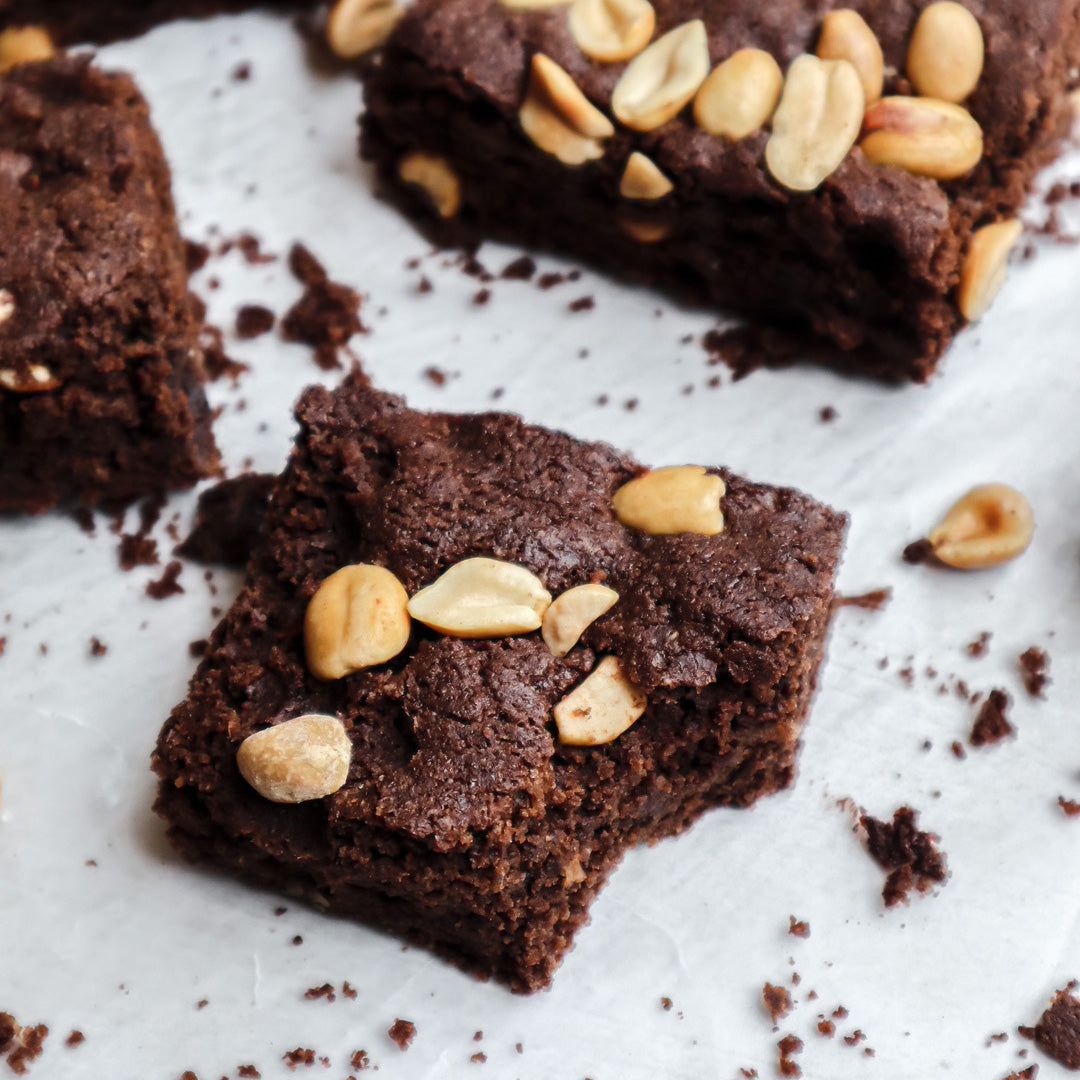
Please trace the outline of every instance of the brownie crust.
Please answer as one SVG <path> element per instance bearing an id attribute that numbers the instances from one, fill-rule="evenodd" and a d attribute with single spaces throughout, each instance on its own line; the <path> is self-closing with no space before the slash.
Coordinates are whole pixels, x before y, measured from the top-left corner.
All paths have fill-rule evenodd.
<path id="1" fill-rule="evenodd" d="M 7 299 L 0 338 L 0 511 L 40 511 L 74 498 L 88 505 L 104 499 L 123 501 L 151 491 L 188 486 L 219 469 L 203 387 L 204 373 L 196 317 L 171 192 L 170 174 L 142 96 L 128 75 L 102 72 L 80 57 L 20 65 L 0 81 L 0 284 Z"/>
<path id="2" fill-rule="evenodd" d="M 812 342 L 828 342 L 827 362 L 887 379 L 925 381 L 963 320 L 955 300 L 963 255 L 974 227 L 1016 214 L 1036 171 L 1055 155 L 1073 120 L 1066 94 L 1080 50 L 1077 0 L 1041 0 L 1021 8 L 1007 0 L 972 0 L 966 5 L 979 20 L 987 46 L 983 74 L 967 106 L 985 132 L 985 156 L 969 177 L 945 183 L 868 161 L 857 147 L 814 194 L 788 192 L 770 177 L 764 165 L 765 130 L 737 141 L 707 134 L 693 123 L 689 108 L 653 132 L 637 133 L 617 125 L 601 159 L 571 168 L 532 145 L 518 124 L 531 56 L 542 51 L 565 69 L 591 102 L 610 114 L 611 93 L 626 64 L 595 62 L 584 55 L 567 28 L 566 6 L 524 11 L 493 0 L 420 0 L 408 10 L 378 65 L 367 73 L 361 152 L 376 164 L 383 191 L 437 241 L 471 247 L 488 237 L 575 254 L 621 278 L 651 284 L 693 303 L 727 309 L 795 331 Z M 827 4 L 782 0 L 759 6 L 736 0 L 656 0 L 657 36 L 692 18 L 704 19 L 713 66 L 741 47 L 764 48 L 785 68 L 797 54 L 813 51 Z M 454 217 L 440 219 L 425 194 L 396 174 L 402 155 L 418 149 L 444 158 L 461 180 L 463 205 Z M 883 46 L 887 73 L 904 71 L 906 49 L 923 0 L 859 0 L 851 5 L 863 15 Z M 675 185 L 671 194 L 650 204 L 621 198 L 618 184 L 628 156 L 642 150 Z M 670 230 L 666 238 L 647 244 L 627 234 L 626 222 Z M 886 94 L 910 91 L 901 74 L 886 79 Z"/>
<path id="3" fill-rule="evenodd" d="M 758 486 L 724 473 L 726 530 L 718 536 L 649 536 L 624 526 L 612 511 L 611 493 L 640 469 L 626 455 L 500 414 L 465 416 L 416 413 L 353 373 L 338 392 L 312 387 L 299 402 L 300 435 L 289 466 L 276 485 L 244 589 L 214 634 L 189 691 L 163 728 L 153 763 L 162 781 L 156 806 L 180 852 L 427 945 L 478 975 L 498 977 L 520 991 L 546 986 L 594 897 L 627 846 L 676 834 L 712 805 L 742 806 L 791 782 L 797 743 L 821 660 L 846 518 L 794 491 Z M 513 561 L 535 572 L 553 595 L 572 585 L 603 579 L 621 598 L 562 660 L 553 656 L 538 634 L 486 640 L 447 638 L 414 623 L 410 645 L 391 662 L 330 682 L 314 679 L 305 666 L 301 628 L 307 603 L 320 582 L 343 565 L 369 561 L 393 570 L 410 593 L 472 554 Z M 312 711 L 340 717 L 354 745 L 345 787 L 324 799 L 287 807 L 266 801 L 245 783 L 235 765 L 239 741 L 276 721 Z M 563 745 L 555 734 L 551 708 L 609 652 L 649 696 L 646 714 L 617 740 L 595 748 Z"/>

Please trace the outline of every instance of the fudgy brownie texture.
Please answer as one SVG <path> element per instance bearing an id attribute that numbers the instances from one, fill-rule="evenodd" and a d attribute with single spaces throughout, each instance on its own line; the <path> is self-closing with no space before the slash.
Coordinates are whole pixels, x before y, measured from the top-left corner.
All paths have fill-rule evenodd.
<path id="1" fill-rule="evenodd" d="M 123 501 L 156 490 L 188 486 L 219 469 L 203 387 L 203 358 L 171 192 L 171 177 L 144 100 L 128 75 L 102 72 L 82 57 L 20 65 L 0 80 L 0 511 L 40 511 L 72 498 L 89 505 L 104 499 Z"/>
<path id="2" fill-rule="evenodd" d="M 819 189 L 809 194 L 788 191 L 771 178 L 764 164 L 765 129 L 736 141 L 697 128 L 688 108 L 655 130 L 639 133 L 617 124 L 599 159 L 571 168 L 531 143 L 518 122 L 533 53 L 544 52 L 566 71 L 589 100 L 609 116 L 612 90 L 627 65 L 588 59 L 567 29 L 567 5 L 525 11 L 494 0 L 420 0 L 410 7 L 366 81 L 366 111 L 362 119 L 362 154 L 376 164 L 383 190 L 437 241 L 471 246 L 488 237 L 576 254 L 622 278 L 653 284 L 691 302 L 728 309 L 805 336 L 808 354 L 825 341 L 825 362 L 892 380 L 926 380 L 963 320 L 955 296 L 972 228 L 1015 214 L 1037 169 L 1054 156 L 1073 119 L 1066 95 L 1080 52 L 1078 0 L 970 0 L 965 4 L 978 19 L 986 42 L 985 67 L 976 89 L 965 105 L 982 127 L 986 152 L 976 168 L 961 180 L 939 181 L 868 160 L 857 146 Z M 654 0 L 657 36 L 691 19 L 704 19 L 713 66 L 744 46 L 765 49 L 785 68 L 799 53 L 813 52 L 828 3 L 793 0 Z M 924 0 L 852 0 L 884 47 L 887 94 L 902 92 L 906 49 Z M 424 191 L 398 177 L 400 159 L 416 149 L 445 159 L 462 184 L 460 212 L 441 219 Z M 619 196 L 620 177 L 631 151 L 643 151 L 675 186 L 671 194 L 648 203 Z M 671 231 L 651 244 L 632 238 L 621 225 L 628 219 Z"/>
<path id="3" fill-rule="evenodd" d="M 633 460 L 602 444 L 582 442 L 505 414 L 457 415 L 412 412 L 398 399 L 375 391 L 355 369 L 338 391 L 311 387 L 298 402 L 300 433 L 290 463 L 273 492 L 243 592 L 215 631 L 185 700 L 164 725 L 153 762 L 161 781 L 157 806 L 179 851 L 422 943 L 472 971 L 529 991 L 546 985 L 601 886 L 628 846 L 677 834 L 712 805 L 744 806 L 792 781 L 797 743 L 821 662 L 846 517 L 797 492 L 752 484 L 727 474 L 721 534 L 651 536 L 621 524 L 611 494 L 640 469 Z M 537 633 L 477 641 L 442 636 L 414 622 L 410 643 L 394 660 L 331 682 L 314 678 L 305 666 L 302 626 L 308 601 L 326 576 L 351 563 L 376 563 L 393 571 L 411 594 L 466 557 L 480 555 L 518 563 L 536 574 L 552 594 L 600 578 L 621 597 L 564 658 L 556 658 Z M 235 758 L 242 739 L 279 721 L 312 712 L 340 717 L 354 746 L 348 780 L 336 794 L 293 806 L 266 801 L 240 777 Z M 613 742 L 591 748 L 563 745 L 555 733 L 551 710 L 604 654 L 615 654 L 649 698 L 645 715 Z"/>
<path id="4" fill-rule="evenodd" d="M 10 26 L 44 25 L 59 44 L 90 42 L 102 43 L 139 34 L 162 22 L 183 17 L 201 17 L 228 12 L 235 12 L 255 7 L 282 8 L 312 7 L 317 0 L 0 0 L 0 29 Z"/>

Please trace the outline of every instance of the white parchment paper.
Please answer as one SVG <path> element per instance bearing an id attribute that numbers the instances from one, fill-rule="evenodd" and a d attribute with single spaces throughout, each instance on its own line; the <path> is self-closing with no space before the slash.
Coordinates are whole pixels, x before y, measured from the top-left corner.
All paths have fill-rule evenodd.
<path id="1" fill-rule="evenodd" d="M 416 948 L 179 862 L 150 811 L 155 786 L 147 762 L 159 727 L 196 666 L 187 644 L 206 635 L 239 586 L 239 576 L 185 565 L 182 595 L 155 603 L 143 590 L 160 569 L 118 570 L 117 539 L 102 516 L 92 537 L 60 514 L 0 521 L 0 777 L 0 1009 L 52 1031 L 29 1075 L 52 1078 L 230 1078 L 250 1063 L 266 1078 L 293 1076 L 282 1055 L 300 1046 L 317 1052 L 309 1075 L 345 1080 L 357 1049 L 385 1076 L 628 1080 L 778 1076 L 776 1041 L 790 1032 L 805 1043 L 796 1059 L 806 1077 L 995 1080 L 1035 1060 L 1042 1080 L 1068 1075 L 1017 1034 L 1080 969 L 1080 820 L 1065 817 L 1057 796 L 1079 799 L 1080 491 L 1077 470 L 1080 405 L 1080 250 L 1039 238 L 983 322 L 960 337 L 930 387 L 888 388 L 810 368 L 759 372 L 738 383 L 708 361 L 699 339 L 717 320 L 591 274 L 544 291 L 534 283 L 495 280 L 487 304 L 473 303 L 482 285 L 373 197 L 370 174 L 355 154 L 359 88 L 350 77 L 314 73 L 288 21 L 258 14 L 200 24 L 178 23 L 100 52 L 102 62 L 134 71 L 150 101 L 172 166 L 185 236 L 204 241 L 249 231 L 278 256 L 302 238 L 339 279 L 363 291 L 370 334 L 352 343 L 376 381 L 422 407 L 468 411 L 504 407 L 585 438 L 609 440 L 649 463 L 723 463 L 757 480 L 799 486 L 853 516 L 840 589 L 849 595 L 888 585 L 894 592 L 884 611 L 840 610 L 794 787 L 748 811 L 714 812 L 683 837 L 630 855 L 600 898 L 550 991 L 524 998 L 470 979 Z M 228 334 L 229 351 L 252 366 L 236 385 L 214 383 L 218 437 L 230 470 L 279 470 L 289 450 L 292 402 L 308 382 L 337 379 L 273 334 L 245 343 Z M 1019 562 L 969 575 L 903 564 L 899 553 L 974 482 L 1009 481 L 1029 495 L 1038 521 L 1034 545 Z M 907 802 L 940 837 L 952 875 L 939 894 L 885 911 L 881 873 L 852 835 L 852 804 L 883 818 Z M 194 281 L 215 322 L 229 329 L 239 304 L 259 301 L 282 313 L 301 291 L 283 262 L 251 266 L 236 252 L 212 260 Z M 1017 738 L 957 758 L 949 747 L 966 739 L 976 710 L 955 691 L 960 679 L 973 690 L 1007 689 Z M 1052 682 L 1042 702 L 1024 693 L 1016 657 L 1031 644 L 1050 653 Z M 167 556 L 169 521 L 187 533 L 195 495 L 173 495 L 153 535 Z M 761 1001 L 764 982 L 788 986 L 796 1006 L 774 1029 Z M 405 1053 L 386 1034 L 397 1017 L 414 1021 L 418 1035 Z M 479 259 L 496 273 L 520 252 L 488 246 Z M 330 982 L 337 1000 L 305 1000 L 305 989 Z M 993 634 L 982 659 L 965 648 L 984 631 Z M 1055 176 L 1080 177 L 1077 155 L 1060 162 Z M 788 933 L 792 915 L 811 925 L 807 939 Z M 831 1039 L 816 1026 L 844 1006 Z M 72 1028 L 87 1036 L 77 1049 L 63 1045 Z M 1042 221 L 1047 207 L 1036 197 L 1027 216 Z M 568 310 L 580 296 L 594 297 L 592 310 Z M 433 366 L 449 376 L 441 387 L 424 373 Z M 240 62 L 252 65 L 246 82 L 231 77 Z M 570 266 L 542 256 L 541 272 Z M 108 652 L 90 656 L 94 635 Z"/>

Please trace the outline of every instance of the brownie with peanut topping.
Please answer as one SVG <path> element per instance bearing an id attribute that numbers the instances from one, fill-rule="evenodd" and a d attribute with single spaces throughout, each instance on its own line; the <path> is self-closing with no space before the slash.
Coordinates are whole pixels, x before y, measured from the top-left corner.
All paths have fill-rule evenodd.
<path id="1" fill-rule="evenodd" d="M 723 309 L 792 333 L 809 359 L 893 381 L 926 381 L 959 328 L 985 311 L 1021 228 L 1015 218 L 1037 170 L 1057 154 L 1074 116 L 1068 98 L 1080 57 L 1079 0 L 1043 0 L 1019 7 L 1011 0 L 964 0 L 974 19 L 974 40 L 940 25 L 917 45 L 918 63 L 907 60 L 924 0 L 853 0 L 851 9 L 880 49 L 876 87 L 826 86 L 826 76 L 796 57 L 819 50 L 824 18 L 832 5 L 783 0 L 763 5 L 737 0 L 583 0 L 543 5 L 484 0 L 417 0 L 401 21 L 377 64 L 368 70 L 360 149 L 376 166 L 382 190 L 434 240 L 473 247 L 488 238 L 573 254 L 623 279 L 648 284 L 696 304 Z M 767 95 L 750 133 L 723 134 L 693 100 L 706 73 L 745 49 L 761 50 L 767 60 L 729 85 L 729 99 L 764 94 L 769 79 L 799 73 L 788 104 Z M 975 82 L 940 87 L 922 73 L 963 36 Z M 937 103 L 915 95 L 912 76 L 961 101 Z M 651 42 L 631 29 L 656 13 Z M 589 35 L 604 27 L 616 48 L 599 48 Z M 680 47 L 663 55 L 662 39 L 678 29 Z M 821 176 L 803 174 L 806 157 L 819 159 Z"/>
<path id="2" fill-rule="evenodd" d="M 789 784 L 824 650 L 846 517 L 804 495 L 698 467 L 647 471 L 625 454 L 502 414 L 421 413 L 375 388 L 355 368 L 339 389 L 308 388 L 296 408 L 300 429 L 290 461 L 274 488 L 241 594 L 214 632 L 188 692 L 162 729 L 152 764 L 161 780 L 156 807 L 182 854 L 429 947 L 471 972 L 527 992 L 547 985 L 605 881 L 629 846 L 678 834 L 712 806 L 742 807 Z"/>
<path id="3" fill-rule="evenodd" d="M 204 392 L 204 370 L 197 317 L 172 198 L 170 174 L 144 100 L 129 75 L 101 71 L 84 58 L 62 58 L 20 65 L 0 78 L 0 510 L 38 512 L 65 502 L 122 502 L 148 493 L 189 486 L 220 469 Z"/>

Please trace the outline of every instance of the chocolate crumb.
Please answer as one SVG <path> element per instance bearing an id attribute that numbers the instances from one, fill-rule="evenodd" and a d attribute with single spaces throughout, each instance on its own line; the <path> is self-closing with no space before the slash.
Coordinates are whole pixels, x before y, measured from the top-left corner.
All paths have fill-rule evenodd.
<path id="1" fill-rule="evenodd" d="M 976 747 L 992 744 L 1015 734 L 1015 730 L 1007 718 L 1007 711 L 1011 700 L 1005 690 L 993 689 L 979 710 L 969 737 L 969 744 Z"/>
<path id="2" fill-rule="evenodd" d="M 65 1045 L 71 1048 L 77 1047 L 85 1041 L 85 1037 L 81 1030 L 75 1029 L 70 1032 L 65 1041 Z"/>
<path id="3" fill-rule="evenodd" d="M 290 1070 L 294 1070 L 300 1065 L 310 1066 L 314 1064 L 316 1056 L 315 1051 L 309 1048 L 298 1048 L 287 1052 L 282 1056 Z"/>
<path id="4" fill-rule="evenodd" d="M 988 631 L 982 631 L 978 637 L 967 645 L 966 649 L 969 655 L 974 658 L 981 658 L 987 653 L 990 641 L 992 637 L 992 633 Z"/>
<path id="5" fill-rule="evenodd" d="M 568 311 L 575 313 L 591 310 L 595 307 L 595 299 L 591 296 L 587 295 L 572 301 L 568 304 Z"/>
<path id="6" fill-rule="evenodd" d="M 433 291 L 434 287 L 430 279 L 426 275 L 421 277 L 416 287 L 416 291 L 420 294 L 427 294 Z"/>
<path id="7" fill-rule="evenodd" d="M 914 565 L 924 564 L 932 559 L 934 551 L 933 546 L 928 539 L 924 538 L 910 543 L 903 549 L 902 558 L 904 562 Z"/>
<path id="8" fill-rule="evenodd" d="M 320 986 L 310 988 L 305 991 L 304 998 L 308 1000 L 316 1000 L 324 997 L 328 1002 L 334 1002 L 336 999 L 336 994 L 333 985 L 328 982 Z"/>
<path id="9" fill-rule="evenodd" d="M 779 1068 L 781 1076 L 788 1077 L 797 1077 L 801 1075 L 801 1069 L 791 1056 L 803 1050 L 803 1041 L 794 1035 L 790 1033 L 777 1042 L 777 1046 L 780 1051 Z"/>
<path id="10" fill-rule="evenodd" d="M 838 595 L 836 600 L 837 606 L 852 606 L 877 611 L 882 610 L 892 597 L 892 587 L 883 587 L 858 595 L 850 596 Z"/>
<path id="11" fill-rule="evenodd" d="M 221 330 L 213 326 L 205 325 L 199 333 L 199 344 L 203 351 L 206 370 L 211 381 L 215 381 L 227 374 L 235 383 L 241 374 L 249 370 L 249 365 L 233 359 L 227 355 Z"/>
<path id="12" fill-rule="evenodd" d="M 147 582 L 145 590 L 147 595 L 156 600 L 162 600 L 174 595 L 184 593 L 184 589 L 177 580 L 182 570 L 182 563 L 178 560 L 173 560 L 167 564 L 161 578 Z"/>
<path id="13" fill-rule="evenodd" d="M 1002 1078 L 1002 1080 L 1034 1080 L 1037 1076 L 1039 1068 L 1037 1064 L 1033 1064 L 1022 1070 L 1013 1072 Z"/>
<path id="14" fill-rule="evenodd" d="M 1059 796 L 1057 802 L 1065 815 L 1071 817 L 1080 815 L 1080 802 L 1067 798 L 1063 796 Z"/>
<path id="15" fill-rule="evenodd" d="M 487 304 L 491 297 L 491 290 L 487 288 L 484 288 L 475 293 L 472 299 L 472 303 L 476 306 L 483 306 Z"/>
<path id="16" fill-rule="evenodd" d="M 502 279 L 511 280 L 531 280 L 537 269 L 535 261 L 527 255 L 523 255 L 515 259 L 504 268 L 499 275 Z"/>
<path id="17" fill-rule="evenodd" d="M 289 255 L 289 265 L 293 275 L 306 287 L 301 297 L 288 311 L 281 322 L 281 332 L 284 339 L 309 345 L 315 349 L 316 363 L 325 370 L 340 367 L 338 352 L 354 334 L 366 331 L 359 317 L 361 299 L 358 293 L 348 286 L 332 281 L 320 261 L 300 242 L 293 245 Z"/>
<path id="18" fill-rule="evenodd" d="M 1050 680 L 1048 674 L 1049 657 L 1043 650 L 1035 646 L 1031 646 L 1020 655 L 1019 660 L 1021 674 L 1026 690 L 1032 697 L 1045 698 L 1045 688 Z"/>
<path id="19" fill-rule="evenodd" d="M 295 935 L 291 940 L 291 944 L 294 946 L 298 946 L 303 944 L 303 939 L 301 935 Z"/>
<path id="20" fill-rule="evenodd" d="M 817 1024 L 818 1031 L 824 1036 L 830 1038 L 834 1036 L 836 1027 L 834 1022 L 824 1018 L 820 1018 Z"/>
<path id="21" fill-rule="evenodd" d="M 201 1010 L 208 1006 L 209 1000 L 205 998 L 199 1000 L 196 1004 L 196 1009 Z"/>
<path id="22" fill-rule="evenodd" d="M 109 647 L 96 636 L 91 636 L 89 644 L 89 652 L 92 657 L 100 657 L 105 655 Z"/>
<path id="23" fill-rule="evenodd" d="M 246 562 L 261 531 L 263 517 L 275 480 L 271 474 L 245 473 L 219 482 L 199 494 L 194 527 L 189 535 L 176 549 L 177 554 L 200 563 L 242 567 Z"/>
<path id="24" fill-rule="evenodd" d="M 358 995 L 356 989 L 346 980 L 342 985 L 342 994 L 349 999 L 356 999 Z"/>
<path id="25" fill-rule="evenodd" d="M 6 1052 L 14 1040 L 20 1029 L 19 1025 L 15 1019 L 11 1014 L 4 1012 L 0 1012 L 0 1054 Z"/>
<path id="26" fill-rule="evenodd" d="M 673 1001 L 669 996 L 665 996 L 660 999 L 660 1004 L 665 1011 L 670 1011 L 673 1007 Z"/>
<path id="27" fill-rule="evenodd" d="M 211 252 L 209 246 L 205 244 L 184 239 L 184 251 L 186 268 L 189 275 L 193 274 L 204 267 L 209 259 Z"/>
<path id="28" fill-rule="evenodd" d="M 470 1056 L 470 1062 L 475 1063 L 485 1063 L 487 1060 L 487 1055 L 481 1051 Z"/>
<path id="29" fill-rule="evenodd" d="M 891 823 L 878 820 L 865 813 L 860 816 L 859 824 L 865 836 L 867 850 L 881 867 L 889 871 L 882 893 L 886 907 L 908 901 L 911 888 L 915 887 L 919 893 L 926 893 L 936 884 L 942 884 L 948 877 L 945 858 L 935 845 L 938 838 L 935 834 L 917 829 L 917 812 L 904 805 L 895 811 Z"/>
<path id="30" fill-rule="evenodd" d="M 416 1034 L 416 1025 L 412 1022 L 398 1017 L 388 1031 L 388 1035 L 398 1046 L 400 1050 L 405 1051 L 413 1040 Z"/>
<path id="31" fill-rule="evenodd" d="M 793 1006 L 791 995 L 786 988 L 766 982 L 762 990 L 764 1004 L 774 1024 L 781 1018 L 785 1017 L 791 1010 Z"/>
<path id="32" fill-rule="evenodd" d="M 805 938 L 810 936 L 810 926 L 808 922 L 801 920 L 797 920 L 794 915 L 790 916 L 789 934 L 796 937 Z"/>
<path id="33" fill-rule="evenodd" d="M 1052 1003 L 1044 1012 L 1034 1029 L 1034 1039 L 1037 1046 L 1052 1059 L 1070 1069 L 1080 1069 L 1080 1000 L 1073 996 L 1071 989 L 1075 984 L 1071 983 L 1056 993 Z"/>
<path id="34" fill-rule="evenodd" d="M 958 741 L 953 741 L 951 745 L 951 750 L 955 757 L 961 760 L 966 759 L 966 751 L 962 743 Z"/>
<path id="35" fill-rule="evenodd" d="M 843 1036 L 843 1041 L 848 1045 L 855 1045 L 866 1038 L 865 1034 L 860 1029 L 856 1029 L 852 1034 Z"/>
<path id="36" fill-rule="evenodd" d="M 236 65 L 231 74 L 231 78 L 235 81 L 242 82 L 250 80 L 252 70 L 250 62 L 244 61 Z"/>
<path id="37" fill-rule="evenodd" d="M 49 1027 L 43 1023 L 38 1025 L 23 1027 L 19 1035 L 20 1045 L 16 1046 L 7 1056 L 7 1064 L 11 1071 L 17 1075 L 23 1075 L 28 1071 L 29 1063 L 40 1057 L 43 1051 L 45 1040 L 49 1033 Z"/>
<path id="38" fill-rule="evenodd" d="M 153 538 L 130 534 L 123 534 L 118 550 L 120 568 L 125 571 L 129 571 L 138 566 L 154 565 L 159 563 L 157 543 Z"/>
<path id="39" fill-rule="evenodd" d="M 370 1061 L 368 1053 L 362 1049 L 358 1049 L 353 1052 L 350 1058 L 350 1064 L 352 1068 L 358 1071 L 367 1070 L 370 1066 Z"/>
<path id="40" fill-rule="evenodd" d="M 821 408 L 819 412 L 819 420 L 824 423 L 829 423 L 835 420 L 839 415 L 836 409 L 832 405 L 828 405 Z"/>
<path id="41" fill-rule="evenodd" d="M 209 641 L 206 639 L 199 639 L 190 642 L 188 647 L 189 655 L 200 660 L 205 654 L 209 646 Z"/>
<path id="42" fill-rule="evenodd" d="M 276 322 L 276 317 L 273 311 L 266 306 L 255 304 L 247 304 L 240 307 L 237 313 L 235 323 L 235 330 L 238 337 L 242 339 L 249 339 L 257 337 L 270 331 Z"/>
<path id="43" fill-rule="evenodd" d="M 430 366 L 424 370 L 423 375 L 436 386 L 441 387 L 445 385 L 448 380 L 447 373 L 435 366 Z"/>
<path id="44" fill-rule="evenodd" d="M 260 1080 L 261 1074 L 257 1068 L 251 1064 L 245 1064 L 239 1066 L 237 1070 L 238 1077 L 242 1080 Z"/>

